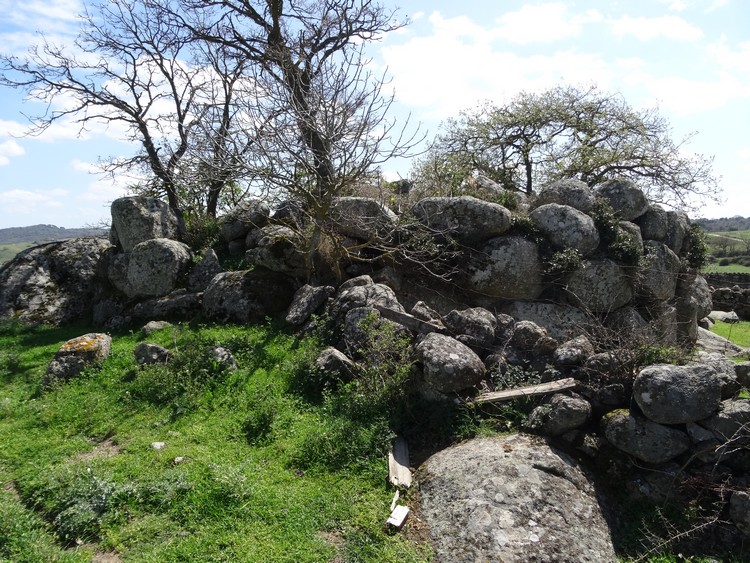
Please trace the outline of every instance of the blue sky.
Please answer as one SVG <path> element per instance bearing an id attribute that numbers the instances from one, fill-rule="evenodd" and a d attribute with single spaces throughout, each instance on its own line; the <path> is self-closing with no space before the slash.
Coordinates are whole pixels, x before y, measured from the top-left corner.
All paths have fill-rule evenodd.
<path id="1" fill-rule="evenodd" d="M 431 137 L 437 132 L 441 121 L 488 99 L 499 105 L 521 91 L 539 91 L 560 84 L 583 86 L 595 84 L 603 91 L 620 92 L 632 107 L 656 107 L 672 126 L 677 140 L 694 131 L 698 132 L 685 150 L 715 156 L 714 171 L 722 180 L 724 204 L 706 206 L 700 214 L 712 217 L 750 214 L 750 2 L 739 0 L 518 1 L 469 2 L 405 0 L 397 4 L 384 0 L 412 20 L 410 25 L 385 37 L 370 49 L 374 65 L 387 69 L 397 96 L 396 116 L 411 115 Z M 21 98 L 18 92 L 0 88 L 0 228 L 45 223 L 71 227 L 94 224 L 109 219 L 108 203 L 126 192 L 130 179 L 121 177 L 115 181 L 92 174 L 98 158 L 130 153 L 133 147 L 118 140 L 118 131 L 95 127 L 83 132 L 71 123 L 60 123 L 40 137 L 22 137 L 26 123 L 23 113 L 38 114 L 45 106 Z M 7 52 L 22 52 L 35 38 L 35 30 L 56 38 L 70 33 L 82 4 L 80 0 L 0 0 L 0 47 Z M 401 161 L 385 166 L 387 174 L 408 176 L 409 163 Z"/>

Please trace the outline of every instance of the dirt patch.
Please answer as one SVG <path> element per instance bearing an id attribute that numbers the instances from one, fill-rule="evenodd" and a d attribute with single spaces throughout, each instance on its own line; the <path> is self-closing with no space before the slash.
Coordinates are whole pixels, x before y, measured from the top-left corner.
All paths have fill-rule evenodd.
<path id="1" fill-rule="evenodd" d="M 337 555 L 327 563 L 343 563 L 344 561 L 343 556 L 344 540 L 341 534 L 337 532 L 322 531 L 317 534 L 328 543 L 335 547 L 337 551 Z"/>
<path id="2" fill-rule="evenodd" d="M 93 556 L 92 563 L 120 563 L 123 561 L 120 555 L 114 552 L 96 552 Z"/>
<path id="3" fill-rule="evenodd" d="M 21 497 L 17 488 L 13 481 L 9 481 L 2 484 L 2 491 L 10 494 L 13 499 L 18 502 L 21 502 Z"/>
<path id="4" fill-rule="evenodd" d="M 90 451 L 76 455 L 72 460 L 73 462 L 90 460 L 96 458 L 103 458 L 112 457 L 120 453 L 122 447 L 120 444 L 116 444 L 111 438 L 108 438 L 98 443 Z"/>

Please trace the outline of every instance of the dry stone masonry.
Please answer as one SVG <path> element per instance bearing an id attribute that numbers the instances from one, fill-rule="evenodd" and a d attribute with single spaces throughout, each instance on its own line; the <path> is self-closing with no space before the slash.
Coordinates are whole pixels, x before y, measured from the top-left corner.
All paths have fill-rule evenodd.
<path id="1" fill-rule="evenodd" d="M 247 200 L 221 219 L 221 242 L 200 257 L 179 240 L 180 224 L 162 202 L 146 198 L 124 198 L 113 203 L 111 240 L 82 239 L 30 249 L 0 269 L 0 315 L 32 322 L 63 323 L 82 319 L 112 330 L 151 320 L 187 320 L 200 317 L 220 322 L 255 323 L 274 316 L 303 331 L 326 322 L 334 339 L 316 362 L 317 370 L 335 381 L 350 381 L 368 360 L 364 320 L 372 329 L 407 339 L 415 356 L 414 375 L 419 392 L 428 400 L 468 401 L 481 392 L 574 378 L 575 390 L 552 395 L 532 412 L 528 430 L 553 438 L 582 457 L 618 456 L 633 471 L 663 471 L 672 462 L 686 467 L 685 479 L 695 463 L 718 463 L 731 479 L 750 468 L 736 446 L 750 440 L 750 401 L 736 396 L 750 381 L 748 364 L 728 362 L 707 354 L 686 365 L 649 364 L 638 351 L 653 345 L 695 344 L 699 336 L 698 322 L 712 311 L 711 288 L 690 266 L 691 233 L 686 215 L 649 204 L 642 192 L 628 180 L 611 180 L 593 189 L 574 179 L 547 185 L 522 213 L 470 196 L 424 198 L 400 216 L 377 200 L 357 196 L 334 200 L 326 228 L 338 233 L 349 254 L 331 257 L 316 284 L 308 284 L 309 253 L 300 237 L 307 221 L 301 207 L 289 201 L 274 212 L 262 201 Z M 423 506 L 440 558 L 455 561 L 486 559 L 523 560 L 531 548 L 540 560 L 606 561 L 615 559 L 589 477 L 563 454 L 524 437 L 467 443 L 428 461 L 422 480 Z M 414 229 L 449 255 L 431 274 L 398 256 Z M 65 380 L 90 361 L 84 353 L 79 361 L 63 350 L 55 364 L 71 363 L 73 372 L 50 367 L 48 379 Z M 137 352 L 140 363 L 169 362 L 170 352 L 144 342 Z M 731 500 L 737 526 L 747 528 L 747 499 L 741 495 Z M 248 269 L 222 271 L 225 257 L 244 258 Z M 574 510 L 560 521 L 554 506 L 572 503 Z M 217 361 L 231 363 L 229 350 L 215 350 Z M 445 521 L 464 523 L 444 530 Z M 518 464 L 529 470 L 521 480 Z"/>

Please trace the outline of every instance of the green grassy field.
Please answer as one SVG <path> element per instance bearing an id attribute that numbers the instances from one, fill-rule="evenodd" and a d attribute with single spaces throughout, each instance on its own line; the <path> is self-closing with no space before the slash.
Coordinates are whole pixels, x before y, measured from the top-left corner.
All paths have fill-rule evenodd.
<path id="1" fill-rule="evenodd" d="M 711 330 L 715 333 L 729 340 L 742 347 L 750 347 L 750 322 L 729 323 L 721 322 L 716 322 Z"/>
<path id="2" fill-rule="evenodd" d="M 716 257 L 703 268 L 703 271 L 709 273 L 750 273 L 750 265 L 735 263 L 736 258 L 743 255 L 750 256 L 750 231 L 728 231 L 726 232 L 714 232 L 706 233 L 706 241 L 709 253 Z M 732 262 L 728 264 L 720 265 L 720 260 L 725 257 Z"/>
<path id="3" fill-rule="evenodd" d="M 0 245 L 0 265 L 11 260 L 20 252 L 35 245 L 35 243 L 18 243 L 14 244 L 10 244 Z"/>
<path id="4" fill-rule="evenodd" d="M 176 352 L 170 366 L 136 367 L 132 350 L 143 338 L 140 332 L 115 336 L 111 355 L 101 367 L 55 389 L 42 392 L 40 382 L 48 362 L 63 341 L 81 334 L 86 328 L 22 330 L 7 324 L 0 333 L 0 561 L 91 561 L 95 553 L 138 561 L 326 562 L 331 561 L 413 562 L 430 560 L 430 550 L 407 532 L 392 534 L 384 528 L 394 491 L 387 486 L 386 452 L 391 438 L 392 415 L 385 397 L 353 385 L 337 389 L 325 386 L 309 368 L 318 348 L 314 338 L 298 340 L 273 327 L 201 327 L 190 330 L 166 329 L 148 338 Z M 217 342 L 233 350 L 241 369 L 228 372 L 206 355 L 206 346 Z M 164 442 L 164 449 L 153 449 L 153 442 Z"/>

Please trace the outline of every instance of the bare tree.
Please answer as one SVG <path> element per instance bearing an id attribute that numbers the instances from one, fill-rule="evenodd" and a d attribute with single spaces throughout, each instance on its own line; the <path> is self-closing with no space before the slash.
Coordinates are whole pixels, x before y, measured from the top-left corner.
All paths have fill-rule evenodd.
<path id="1" fill-rule="evenodd" d="M 255 167 L 266 186 L 278 189 L 299 205 L 307 216 L 308 268 L 313 271 L 313 256 L 329 229 L 331 209 L 336 197 L 348 194 L 357 184 L 370 179 L 376 174 L 378 166 L 390 158 L 407 154 L 415 142 L 415 137 L 387 117 L 394 96 L 385 93 L 385 77 L 368 72 L 363 44 L 401 26 L 392 12 L 371 1 L 331 0 L 316 2 L 273 0 L 185 0 L 195 19 L 184 24 L 205 41 L 236 50 L 238 57 L 251 63 L 254 98 L 246 98 L 249 122 L 256 125 Z"/>
<path id="2" fill-rule="evenodd" d="M 71 119 L 84 131 L 96 123 L 123 129 L 126 139 L 137 143 L 139 149 L 134 156 L 104 160 L 102 167 L 111 174 L 132 171 L 146 172 L 152 178 L 143 189 L 166 197 L 171 208 L 182 217 L 187 192 L 191 197 L 206 187 L 194 188 L 195 182 L 209 185 L 203 203 L 206 213 L 215 214 L 219 196 L 226 185 L 238 176 L 237 167 L 251 140 L 229 137 L 233 130 L 235 85 L 243 74 L 243 63 L 225 57 L 225 50 L 205 48 L 163 8 L 161 0 L 108 0 L 91 3 L 83 15 L 80 31 L 73 45 L 66 48 L 50 43 L 44 38 L 23 57 L 0 56 L 0 84 L 22 89 L 30 96 L 48 104 L 45 114 L 31 117 L 31 134 L 39 134 L 56 122 Z"/>

